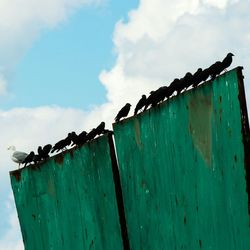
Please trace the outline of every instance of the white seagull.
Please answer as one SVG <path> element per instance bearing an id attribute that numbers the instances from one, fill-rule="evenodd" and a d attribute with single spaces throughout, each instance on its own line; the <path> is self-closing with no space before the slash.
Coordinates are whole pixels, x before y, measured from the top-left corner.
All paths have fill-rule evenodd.
<path id="1" fill-rule="evenodd" d="M 11 159 L 15 162 L 19 164 L 18 167 L 19 170 L 20 166 L 20 165 L 24 160 L 27 156 L 28 154 L 24 152 L 16 151 L 16 150 L 15 146 L 10 146 L 6 149 L 13 151 L 13 153 L 11 157 Z"/>

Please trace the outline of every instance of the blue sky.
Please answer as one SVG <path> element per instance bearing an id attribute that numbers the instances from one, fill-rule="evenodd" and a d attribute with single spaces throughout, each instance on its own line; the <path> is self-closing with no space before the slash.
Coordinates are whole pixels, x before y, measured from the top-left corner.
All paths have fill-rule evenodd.
<path id="1" fill-rule="evenodd" d="M 7 94 L 2 96 L 0 100 L 1 109 L 5 110 L 24 107 L 29 108 L 54 105 L 67 108 L 68 107 L 88 110 L 94 105 L 98 105 L 106 102 L 106 92 L 104 87 L 99 80 L 99 74 L 104 69 L 110 69 L 115 62 L 116 56 L 113 50 L 114 46 L 112 41 L 114 29 L 116 22 L 121 19 L 126 21 L 128 11 L 137 6 L 138 0 L 117 1 L 113 0 L 108 0 L 98 5 L 89 5 L 76 10 L 63 21 L 53 28 L 47 27 L 43 28 L 31 45 L 20 59 L 10 69 L 7 75 L 8 83 L 7 90 Z M 0 238 L 6 234 L 10 228 L 10 224 L 8 215 L 11 210 L 15 215 L 13 200 L 9 200 L 10 185 L 8 179 L 4 179 L 5 184 L 1 187 L 0 202 L 1 203 L 0 210 L 1 218 L 0 225 Z M 6 209 L 6 204 L 11 204 L 12 208 Z M 17 239 L 21 237 L 20 232 L 16 232 Z"/>
<path id="2" fill-rule="evenodd" d="M 10 152 L 6 152 L 6 146 L 15 145 L 18 150 L 28 152 L 36 149 L 38 145 L 55 142 L 63 138 L 70 131 L 88 130 L 103 121 L 110 127 L 118 110 L 128 101 L 133 107 L 142 94 L 148 94 L 151 90 L 170 82 L 176 77 L 181 77 L 188 71 L 195 72 L 199 66 L 204 68 L 221 59 L 231 50 L 235 55 L 231 68 L 240 65 L 244 66 L 245 83 L 249 82 L 250 48 L 250 4 L 244 0 L 175 0 L 135 0 L 120 1 L 110 0 L 48 0 L 38 1 L 28 0 L 24 2 L 18 0 L 0 2 L 0 129 L 1 133 L 0 154 L 0 216 L 0 250 L 22 250 L 23 246 L 9 180 L 8 172 L 18 167 L 10 160 Z M 246 84 L 247 100 L 250 104 L 250 85 Z"/>
<path id="3" fill-rule="evenodd" d="M 9 95 L 3 99 L 1 106 L 6 109 L 16 107 L 33 107 L 47 105 L 57 105 L 65 107 L 72 107 L 88 109 L 93 105 L 97 105 L 105 102 L 105 90 L 98 78 L 101 70 L 111 68 L 115 61 L 116 56 L 113 50 L 113 43 L 112 39 L 115 23 L 121 19 L 126 21 L 128 11 L 134 8 L 138 5 L 138 0 L 117 1 L 109 0 L 98 6 L 90 6 L 84 7 L 78 10 L 65 21 L 61 23 L 54 29 L 44 29 L 37 39 L 28 50 L 24 57 L 19 61 L 10 78 L 9 87 Z"/>

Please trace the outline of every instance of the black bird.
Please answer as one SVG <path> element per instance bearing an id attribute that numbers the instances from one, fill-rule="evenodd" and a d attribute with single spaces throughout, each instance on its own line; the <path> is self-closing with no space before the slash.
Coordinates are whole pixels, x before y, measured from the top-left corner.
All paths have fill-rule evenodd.
<path id="1" fill-rule="evenodd" d="M 163 90 L 164 98 L 168 98 L 167 99 L 171 97 L 171 96 L 175 90 L 174 89 L 172 85 L 171 87 L 171 83 L 169 86 L 165 86 Z"/>
<path id="2" fill-rule="evenodd" d="M 70 132 L 66 138 L 59 141 L 54 145 L 51 151 L 51 153 L 56 152 L 65 148 L 71 144 L 71 134 Z"/>
<path id="3" fill-rule="evenodd" d="M 225 69 L 227 68 L 231 65 L 232 61 L 232 57 L 235 55 L 231 53 L 228 53 L 226 57 L 223 59 L 222 64 L 223 70 L 227 70 Z"/>
<path id="4" fill-rule="evenodd" d="M 78 136 L 79 140 L 79 145 L 84 145 L 82 144 L 86 143 L 87 139 L 87 132 L 86 131 L 82 131 Z"/>
<path id="5" fill-rule="evenodd" d="M 37 150 L 38 154 L 38 156 L 39 154 L 42 159 L 43 150 L 41 146 L 39 146 Z"/>
<path id="6" fill-rule="evenodd" d="M 99 135 L 104 133 L 105 129 L 105 122 L 101 122 L 96 128 L 96 134 Z"/>
<path id="7" fill-rule="evenodd" d="M 179 80 L 175 82 L 175 90 L 177 93 L 177 95 L 179 95 L 185 87 L 184 84 L 184 78 L 180 78 Z"/>
<path id="8" fill-rule="evenodd" d="M 208 70 L 211 77 L 211 80 L 214 80 L 218 74 L 219 75 L 223 70 L 223 67 L 222 62 L 218 61 L 216 62 L 209 67 Z"/>
<path id="9" fill-rule="evenodd" d="M 203 70 L 200 68 L 196 69 L 198 70 L 193 74 L 192 85 L 192 87 L 197 87 L 199 83 L 203 82 L 202 81 L 202 74 Z"/>
<path id="10" fill-rule="evenodd" d="M 130 110 L 131 104 L 127 103 L 126 104 L 121 110 L 120 110 L 115 118 L 115 122 L 119 122 L 121 118 L 126 117 L 128 114 Z"/>
<path id="11" fill-rule="evenodd" d="M 38 164 L 36 163 L 41 161 L 41 156 L 37 154 L 34 154 L 33 159 L 34 164 Z"/>
<path id="12" fill-rule="evenodd" d="M 183 89 L 187 89 L 188 87 L 192 85 L 193 81 L 193 75 L 189 72 L 187 72 L 184 77 L 180 80 L 182 88 Z"/>
<path id="13" fill-rule="evenodd" d="M 49 153 L 52 147 L 52 145 L 50 144 L 45 145 L 43 148 L 40 146 L 39 145 L 37 152 L 38 150 L 38 154 L 40 158 L 40 160 L 44 159 L 49 158 Z"/>
<path id="14" fill-rule="evenodd" d="M 72 143 L 72 145 L 80 146 L 84 144 L 87 140 L 87 136 L 86 138 L 87 132 L 85 131 L 83 131 L 78 135 L 74 132 L 69 133 L 71 134 L 70 136 Z"/>
<path id="15" fill-rule="evenodd" d="M 31 151 L 27 156 L 22 163 L 24 164 L 24 168 L 29 162 L 30 164 L 33 160 L 34 156 L 35 155 L 33 151 Z"/>
<path id="16" fill-rule="evenodd" d="M 152 103 L 152 106 L 156 106 L 159 103 L 163 101 L 164 101 L 165 98 L 168 94 L 168 88 L 167 86 L 163 86 L 161 87 L 155 91 L 155 95 Z"/>
<path id="17" fill-rule="evenodd" d="M 157 92 L 156 94 L 157 90 L 155 91 L 151 91 L 150 94 L 146 99 L 143 111 L 144 111 L 149 107 L 147 106 L 152 105 L 152 103 L 153 103 L 155 98 L 157 94 Z"/>
<path id="18" fill-rule="evenodd" d="M 45 159 L 49 158 L 49 154 L 52 148 L 52 145 L 51 144 L 47 144 L 43 147 L 42 152 L 42 158 Z"/>
<path id="19" fill-rule="evenodd" d="M 146 104 L 146 98 L 147 100 L 146 95 L 142 95 L 141 99 L 139 100 L 136 106 L 134 111 L 134 115 L 136 115 L 140 109 L 142 109 Z"/>
<path id="20" fill-rule="evenodd" d="M 168 91 L 168 87 L 167 86 L 163 86 L 159 88 L 155 91 L 151 91 L 150 94 L 146 100 L 144 108 L 144 112 L 150 105 L 153 107 L 157 106 L 156 105 L 164 100 L 167 92 Z"/>
<path id="21" fill-rule="evenodd" d="M 95 129 L 97 128 L 93 128 L 86 136 L 87 141 L 89 141 L 95 138 L 96 135 L 97 137 L 97 132 L 99 132 Z"/>
<path id="22" fill-rule="evenodd" d="M 72 142 L 71 144 L 74 145 L 79 145 L 79 137 L 75 132 L 71 132 L 70 134 L 70 138 Z"/>
<path id="23" fill-rule="evenodd" d="M 209 68 L 207 68 L 203 70 L 200 75 L 201 81 L 205 81 L 209 78 L 210 72 L 209 73 Z"/>
<path id="24" fill-rule="evenodd" d="M 178 92 L 180 92 L 179 90 L 180 84 L 180 79 L 176 78 L 170 83 L 169 87 L 169 91 L 171 94 L 169 95 L 172 95 L 176 90 L 178 95 Z"/>

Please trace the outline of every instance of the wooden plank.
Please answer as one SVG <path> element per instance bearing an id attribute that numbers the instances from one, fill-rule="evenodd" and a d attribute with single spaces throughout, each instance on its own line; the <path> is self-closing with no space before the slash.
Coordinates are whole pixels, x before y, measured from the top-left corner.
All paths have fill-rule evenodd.
<path id="1" fill-rule="evenodd" d="M 126 219 L 131 249 L 155 250 L 164 249 L 230 249 L 245 250 L 250 249 L 250 241 L 248 199 L 246 175 L 246 171 L 250 166 L 245 166 L 246 151 L 243 143 L 245 135 L 242 131 L 242 105 L 239 99 L 239 89 L 243 83 L 238 74 L 241 69 L 237 68 L 217 78 L 212 82 L 208 82 L 195 89 L 175 97 L 148 111 L 114 125 L 114 132 L 123 193 Z"/>
<path id="2" fill-rule="evenodd" d="M 13 190 L 24 242 L 26 250 L 45 250 L 54 249 L 67 250 L 72 249 L 76 250 L 91 249 L 123 249 L 122 239 L 114 186 L 109 142 L 111 134 L 106 134 L 78 149 L 74 149 L 63 153 L 56 156 L 43 163 L 34 166 L 30 166 L 10 173 L 12 186 Z"/>

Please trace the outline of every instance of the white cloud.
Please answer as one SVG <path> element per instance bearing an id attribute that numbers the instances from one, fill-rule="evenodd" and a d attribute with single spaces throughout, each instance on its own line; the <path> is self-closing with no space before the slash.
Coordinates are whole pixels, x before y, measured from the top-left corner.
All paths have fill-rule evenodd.
<path id="1" fill-rule="evenodd" d="M 6 94 L 6 84 L 7 86 L 6 80 L 5 80 L 3 75 L 0 73 L 0 95 Z"/>
<path id="2" fill-rule="evenodd" d="M 34 0 L 27 0 L 23 1 L 17 0 L 2 1 L 0 3 L 0 72 L 3 74 L 4 78 L 8 80 L 10 74 L 18 61 L 24 54 L 44 28 L 53 28 L 63 21 L 75 10 L 83 6 L 90 4 L 98 4 L 102 2 L 102 0 L 44 0 L 40 1 Z M 6 86 L 0 80 L 0 89 L 6 89 Z"/>
<path id="3" fill-rule="evenodd" d="M 109 71 L 105 70 L 100 74 L 100 78 L 107 90 L 109 100 L 116 105 L 121 104 L 120 100 L 133 100 L 138 98 L 143 93 L 148 94 L 150 89 L 163 84 L 168 84 L 176 77 L 181 77 L 188 71 L 194 72 L 199 67 L 205 68 L 218 60 L 222 60 L 229 51 L 235 53 L 234 61 L 231 67 L 242 65 L 246 67 L 244 72 L 247 77 L 250 73 L 250 70 L 247 68 L 250 63 L 250 49 L 249 45 L 250 31 L 250 18 L 249 14 L 250 8 L 248 1 L 241 0 L 215 1 L 211 0 L 203 1 L 187 0 L 173 1 L 157 0 L 153 1 L 147 0 L 141 0 L 138 9 L 130 12 L 128 24 L 120 20 L 115 29 L 114 36 L 115 50 L 117 54 L 117 61 L 113 68 Z M 249 88 L 246 83 L 248 94 Z"/>
<path id="4" fill-rule="evenodd" d="M 5 233 L 1 236 L 0 241 L 0 250 L 23 250 L 24 248 L 20 233 L 20 228 L 16 212 L 14 204 L 13 196 L 11 195 L 10 195 L 7 200 L 6 204 L 5 204 L 7 211 L 8 209 L 9 224 Z"/>

